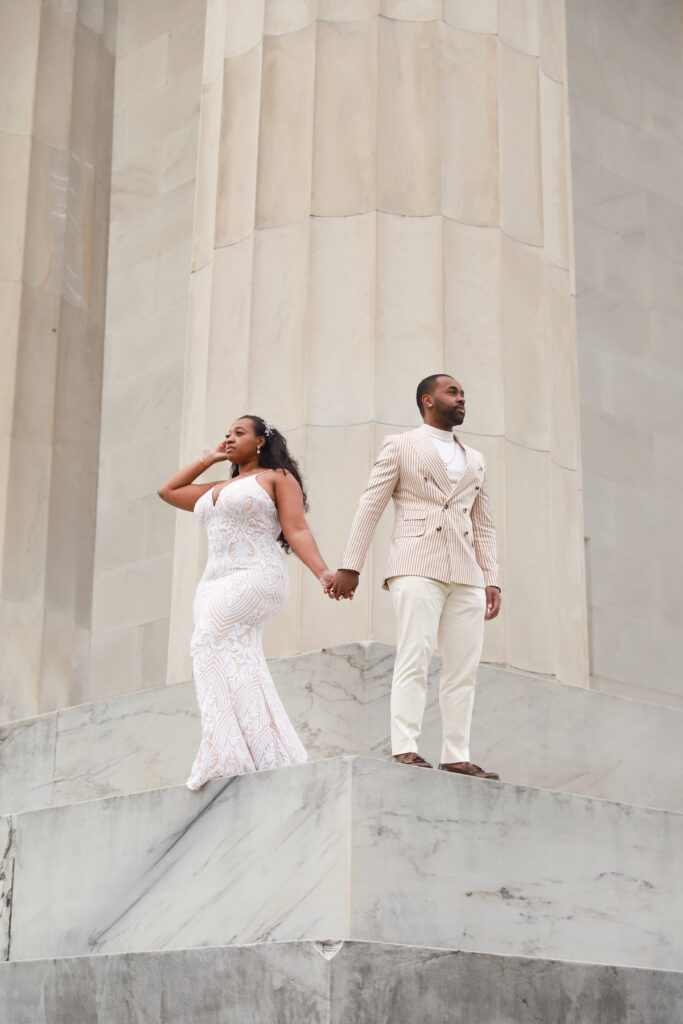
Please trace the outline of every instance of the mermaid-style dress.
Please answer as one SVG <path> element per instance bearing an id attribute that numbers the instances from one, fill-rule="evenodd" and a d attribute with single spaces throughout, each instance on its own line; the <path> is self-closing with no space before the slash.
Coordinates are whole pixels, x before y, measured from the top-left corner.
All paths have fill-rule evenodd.
<path id="1" fill-rule="evenodd" d="M 194 630 L 191 647 L 196 694 L 201 716 L 202 740 L 186 786 L 195 791 L 211 779 L 305 762 L 308 758 L 277 693 L 263 653 L 262 636 L 264 625 L 281 610 L 289 594 L 289 580 L 284 554 L 277 542 L 281 529 L 275 504 L 254 475 L 229 483 L 220 490 L 214 506 L 212 489 L 206 492 L 196 503 L 193 513 L 206 530 L 209 544 L 208 560 L 194 598 Z"/>

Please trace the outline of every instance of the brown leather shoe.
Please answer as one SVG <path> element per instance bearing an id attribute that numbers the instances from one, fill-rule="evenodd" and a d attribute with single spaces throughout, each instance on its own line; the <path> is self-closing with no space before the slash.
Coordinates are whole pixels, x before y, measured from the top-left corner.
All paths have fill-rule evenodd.
<path id="1" fill-rule="evenodd" d="M 399 763 L 407 764 L 418 767 L 431 769 L 434 766 L 429 763 L 416 752 L 406 752 L 392 757 L 393 760 Z"/>
<path id="2" fill-rule="evenodd" d="M 470 762 L 458 762 L 447 764 L 439 764 L 438 768 L 440 770 L 481 778 L 499 780 L 500 776 L 494 772 L 486 772 L 479 766 Z"/>

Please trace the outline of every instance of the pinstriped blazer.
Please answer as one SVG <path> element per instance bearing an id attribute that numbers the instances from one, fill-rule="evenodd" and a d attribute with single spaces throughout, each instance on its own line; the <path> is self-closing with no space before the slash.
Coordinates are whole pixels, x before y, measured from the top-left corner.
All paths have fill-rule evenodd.
<path id="1" fill-rule="evenodd" d="M 460 583 L 482 587 L 498 584 L 498 573 L 495 530 L 489 510 L 484 459 L 478 451 L 463 444 L 467 459 L 466 469 L 455 487 L 449 480 L 445 466 L 426 430 L 422 427 L 405 433 L 388 436 L 373 467 L 368 484 L 360 499 L 341 562 L 341 568 L 360 572 L 377 524 L 390 498 L 394 502 L 395 518 L 384 582 L 396 575 L 420 575 L 448 583 Z"/>

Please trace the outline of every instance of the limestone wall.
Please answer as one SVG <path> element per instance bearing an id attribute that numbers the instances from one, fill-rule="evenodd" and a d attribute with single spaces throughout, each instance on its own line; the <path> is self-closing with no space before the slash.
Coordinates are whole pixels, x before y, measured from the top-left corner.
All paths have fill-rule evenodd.
<path id="1" fill-rule="evenodd" d="M 683 596 L 683 546 L 680 505 L 683 492 L 683 137 L 682 8 L 678 0 L 574 2 L 567 5 L 569 74 L 581 394 L 590 621 L 592 686 L 610 693 L 683 706 L 681 600 Z"/>
<path id="2" fill-rule="evenodd" d="M 3 650 L 0 683 L 0 717 L 19 717 L 82 701 L 88 693 L 91 602 L 100 415 L 116 18 L 111 0 L 60 2 L 56 0 L 7 0 L 0 7 L 0 314 L 2 318 L 0 360 L 0 644 Z"/>

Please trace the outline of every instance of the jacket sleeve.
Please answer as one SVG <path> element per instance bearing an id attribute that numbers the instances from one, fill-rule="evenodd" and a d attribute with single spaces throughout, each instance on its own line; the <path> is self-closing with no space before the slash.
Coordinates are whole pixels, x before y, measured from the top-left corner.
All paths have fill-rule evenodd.
<path id="1" fill-rule="evenodd" d="M 497 551 L 495 529 L 489 508 L 489 501 L 487 489 L 487 475 L 485 471 L 482 483 L 472 508 L 471 515 L 473 527 L 473 540 L 476 560 L 482 570 L 486 586 L 499 586 L 499 573 L 497 561 Z"/>
<path id="2" fill-rule="evenodd" d="M 398 453 L 392 437 L 386 439 L 372 470 L 365 491 L 361 495 L 339 568 L 360 572 L 378 522 L 394 492 L 400 476 Z"/>

